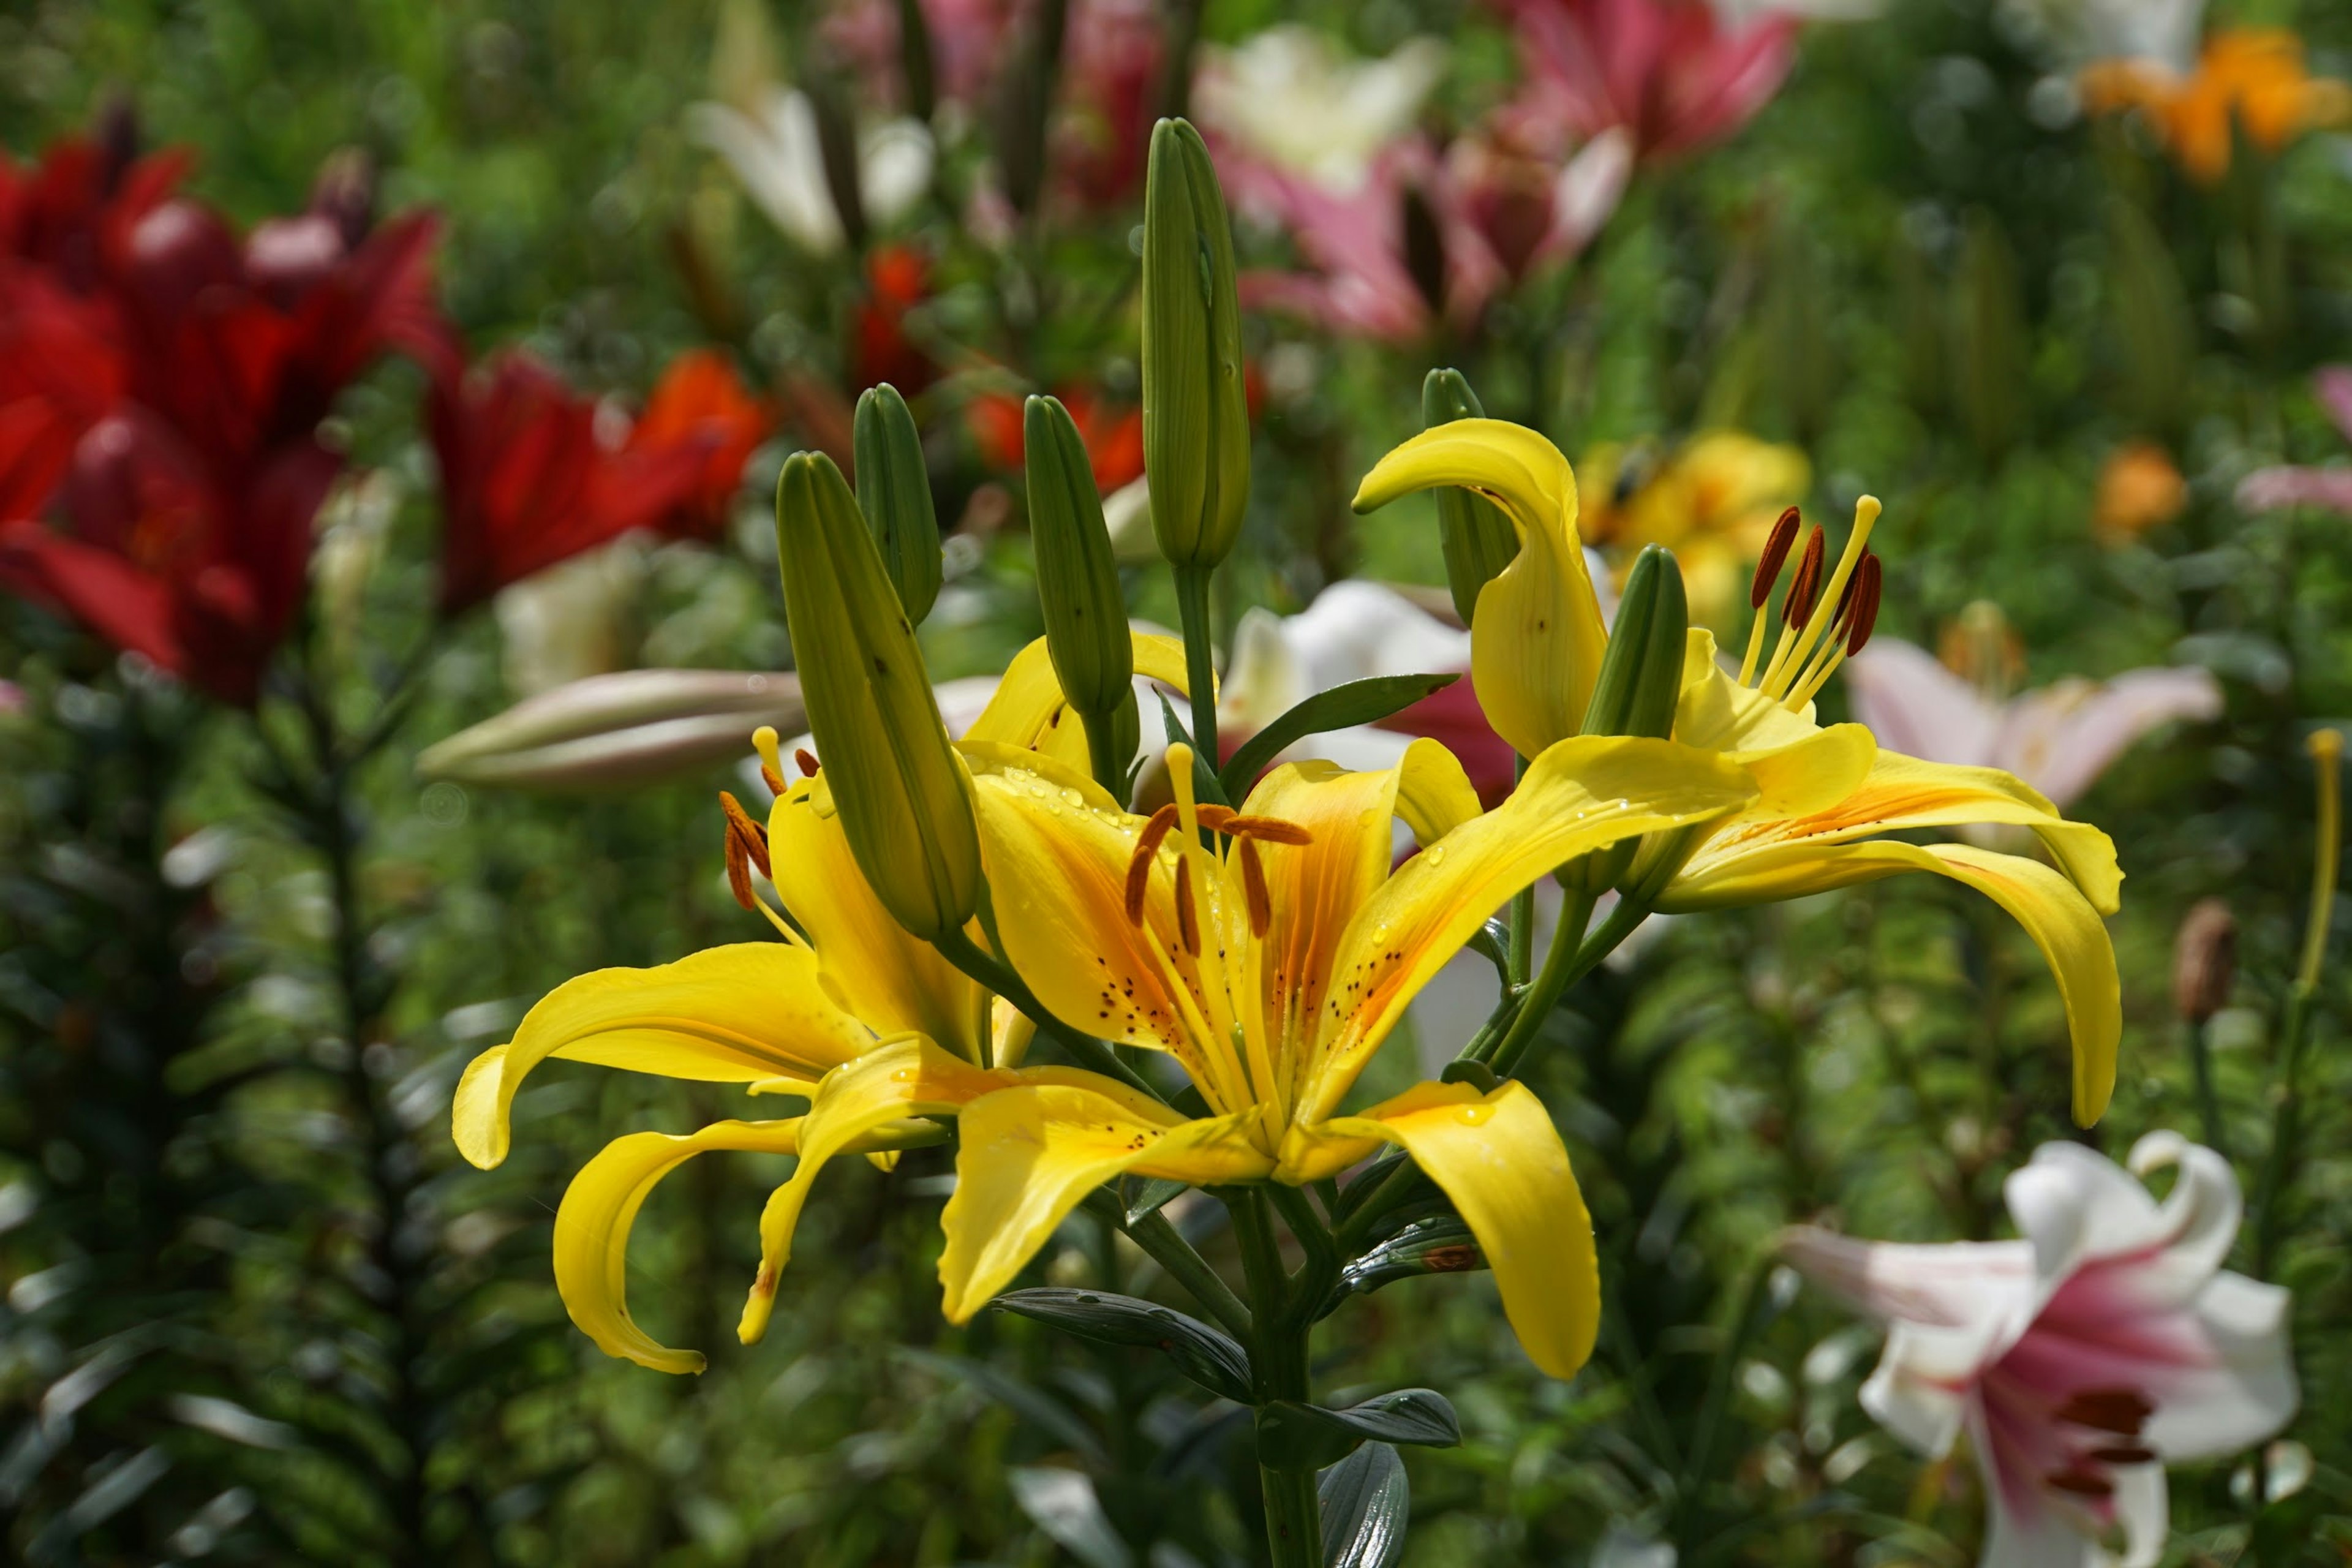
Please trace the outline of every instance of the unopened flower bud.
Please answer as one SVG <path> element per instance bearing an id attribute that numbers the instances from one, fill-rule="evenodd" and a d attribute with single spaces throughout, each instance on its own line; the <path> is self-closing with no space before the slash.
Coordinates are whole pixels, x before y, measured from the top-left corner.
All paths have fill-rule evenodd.
<path id="1" fill-rule="evenodd" d="M 1030 520 L 1048 650 L 1064 695 L 1092 728 L 1132 695 L 1133 653 L 1123 596 L 1102 508 L 1082 437 L 1064 405 L 1055 398 L 1032 395 L 1024 406 L 1024 449 Z"/>
<path id="2" fill-rule="evenodd" d="M 1681 687 L 1688 625 L 1686 595 L 1678 563 L 1671 552 L 1653 544 L 1644 548 L 1630 572 L 1581 729 L 1585 735 L 1626 735 L 1664 739 L 1670 735 Z M 1631 838 L 1590 855 L 1562 876 L 1596 894 L 1620 883 L 1633 867 L 1645 841 Z"/>
<path id="3" fill-rule="evenodd" d="M 786 460 L 778 482 L 777 529 L 785 607 L 809 722 L 853 856 L 883 906 L 913 935 L 931 941 L 962 927 L 977 907 L 981 879 L 977 828 L 970 779 L 949 742 L 908 617 L 847 484 L 829 458 L 803 452 Z"/>
<path id="4" fill-rule="evenodd" d="M 1239 530 L 1249 489 L 1249 438 L 1234 255 L 1225 206 L 1207 151 L 1196 129 L 1183 120 L 1161 120 L 1153 131 L 1148 168 L 1143 250 L 1141 365 L 1144 452 L 1154 528 L 1163 554 L 1176 566 L 1214 567 L 1231 550 Z"/>
<path id="5" fill-rule="evenodd" d="M 1496 507 L 1471 490 L 1449 487 L 1436 492 L 1442 546 L 1453 602 L 1465 626 L 1472 625 L 1479 592 L 1516 558 L 1521 547 L 1512 524 Z M 1430 370 L 1423 388 L 1423 429 L 1461 419 L 1485 417 L 1483 407 L 1462 373 L 1450 367 Z"/>
<path id="6" fill-rule="evenodd" d="M 546 691 L 424 750 L 416 761 L 419 776 L 473 786 L 560 791 L 614 789 L 685 776 L 738 758 L 754 730 L 762 724 L 797 731 L 803 715 L 798 678 L 792 674 L 688 669 L 643 669 L 593 676 Z"/>
<path id="7" fill-rule="evenodd" d="M 2235 919 L 2226 900 L 2208 897 L 2192 906 L 2179 926 L 2176 939 L 2173 970 L 2173 995 L 2177 1013 L 2191 1025 L 2201 1025 L 2227 1005 L 2234 981 L 2237 932 Z"/>
<path id="8" fill-rule="evenodd" d="M 940 537 L 928 474 L 915 422 L 902 396 L 887 382 L 862 393 L 855 408 L 853 439 L 857 502 L 875 538 L 884 567 L 911 623 L 920 624 L 934 605 L 943 579 Z"/>

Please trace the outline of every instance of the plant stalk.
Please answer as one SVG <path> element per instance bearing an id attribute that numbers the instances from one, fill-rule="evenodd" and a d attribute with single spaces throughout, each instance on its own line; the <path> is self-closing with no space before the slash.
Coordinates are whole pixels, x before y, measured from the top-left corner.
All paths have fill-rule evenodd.
<path id="1" fill-rule="evenodd" d="M 1174 568 L 1185 654 L 1194 744 L 1213 774 L 1222 763 L 1218 737 L 1213 638 L 1209 601 L 1210 570 L 1195 565 L 1181 565 Z"/>

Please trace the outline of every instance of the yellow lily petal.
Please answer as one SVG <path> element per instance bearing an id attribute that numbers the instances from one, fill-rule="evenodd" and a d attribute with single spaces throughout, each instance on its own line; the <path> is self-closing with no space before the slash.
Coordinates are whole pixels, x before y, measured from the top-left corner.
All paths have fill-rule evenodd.
<path id="1" fill-rule="evenodd" d="M 1822 811 L 1849 795 L 1864 781 L 1877 752 L 1876 742 L 1865 726 L 1852 723 L 1822 728 L 1815 721 L 1811 702 L 1792 712 L 1777 700 L 1740 683 L 1721 667 L 1712 633 L 1696 626 L 1690 630 L 1673 738 L 1686 744 L 1717 752 L 1748 769 L 1760 791 L 1757 801 L 1720 831 L 1728 832 L 1744 821 L 1772 819 Z"/>
<path id="2" fill-rule="evenodd" d="M 797 1152 L 801 1118 L 762 1122 L 722 1121 L 684 1137 L 649 1131 L 625 1136 L 608 1144 L 576 1174 L 559 1206 L 554 1230 L 554 1272 L 558 1290 L 574 1323 L 608 1355 L 626 1358 L 655 1371 L 698 1373 L 707 1363 L 702 1353 L 663 1347 L 635 1323 L 625 1306 L 626 1247 L 634 1219 L 650 1192 L 669 1171 L 693 1155 L 715 1149 L 791 1154 Z"/>
<path id="3" fill-rule="evenodd" d="M 1406 821 L 1420 844 L 1426 847 L 1481 814 L 1485 808 L 1461 763 L 1442 743 L 1423 737 L 1410 743 L 1398 769 L 1396 814 Z"/>
<path id="4" fill-rule="evenodd" d="M 1477 1239 L 1496 1276 L 1507 1318 L 1530 1360 L 1549 1376 L 1571 1378 L 1592 1353 L 1600 1314 L 1599 1278 L 1591 1223 L 1558 1131 L 1538 1098 L 1522 1083 L 1509 1080 L 1484 1097 L 1467 1084 L 1424 1083 L 1356 1117 L 1337 1119 L 1318 1131 L 1342 1136 L 1377 1137 L 1400 1144 L 1449 1197 Z"/>
<path id="5" fill-rule="evenodd" d="M 961 1113 L 957 1185 L 941 1217 L 946 1244 L 939 1265 L 947 1318 L 961 1324 L 1008 1285 L 1086 1194 L 1107 1180 L 1129 1173 L 1203 1184 L 1260 1179 L 1274 1163 L 1246 1135 L 1258 1120 L 1254 1111 L 1193 1121 L 1134 1097 L 1115 1098 L 1097 1088 L 1060 1083 L 1024 1083 L 972 1100 Z"/>
<path id="6" fill-rule="evenodd" d="M 1401 868 L 1358 911 L 1336 951 L 1330 984 L 1318 1019 L 1317 1046 L 1293 1120 L 1311 1125 L 1330 1115 L 1409 1000 L 1496 910 L 1520 889 L 1570 859 L 1623 838 L 1717 816 L 1751 802 L 1756 787 L 1744 771 L 1721 758 L 1671 742 L 1623 737 L 1582 737 L 1559 742 L 1538 757 L 1507 801 L 1450 834 Z"/>
<path id="7" fill-rule="evenodd" d="M 908 934 L 880 903 L 859 869 L 821 778 L 795 784 L 773 804 L 768 824 L 772 879 L 785 907 L 815 948 L 826 994 L 880 1035 L 918 1032 L 969 1059 L 981 1060 L 983 992 L 929 944 Z"/>
<path id="8" fill-rule="evenodd" d="M 1058 731 L 1076 728 L 1050 661 L 1045 640 L 1041 637 L 1024 648 L 1007 668 L 991 700 L 962 738 L 1037 750 Z M 1135 673 L 1171 687 L 1181 696 L 1188 692 L 1183 647 L 1180 639 L 1165 636 L 1131 632 Z M 1081 736 L 1077 763 L 1085 764 L 1084 743 Z"/>
<path id="9" fill-rule="evenodd" d="M 1365 478 L 1352 504 L 1359 512 L 1374 509 L 1413 490 L 1449 486 L 1477 489 L 1496 502 L 1513 523 L 1522 543 L 1518 556 L 1481 591 L 1473 621 L 1473 679 L 1479 702 L 1495 731 L 1523 756 L 1533 757 L 1555 742 L 1578 734 L 1605 648 L 1606 635 L 1577 531 L 1577 490 L 1568 460 L 1536 431 L 1501 421 L 1471 418 L 1435 426 L 1393 448 Z"/>
<path id="10" fill-rule="evenodd" d="M 830 1001 L 818 983 L 817 960 L 805 950 L 781 943 L 759 942 L 713 948 L 666 965 L 645 969 L 611 968 L 579 976 L 551 992 L 527 1013 L 510 1043 L 487 1050 L 467 1067 L 453 1104 L 453 1135 L 464 1157 L 482 1169 L 498 1165 L 509 1153 L 510 1104 L 523 1079 L 549 1056 L 680 1079 L 745 1083 L 782 1079 L 813 1082 L 870 1046 L 873 1033 Z"/>
<path id="11" fill-rule="evenodd" d="M 1676 878 L 1659 907 L 1673 910 L 1691 910 L 1772 901 L 1856 884 L 1911 870 L 1931 871 L 1960 881 L 1992 898 L 2032 935 L 2053 972 L 2065 1007 L 2073 1043 L 2073 1109 L 2079 1125 L 2093 1125 L 2103 1113 L 2113 1089 L 2121 1027 L 2119 980 L 2112 943 L 2095 909 L 2068 878 L 2036 861 L 1960 845 L 1874 840 L 1856 844 L 1805 843 L 1777 846 L 1727 859 L 1698 877 Z"/>

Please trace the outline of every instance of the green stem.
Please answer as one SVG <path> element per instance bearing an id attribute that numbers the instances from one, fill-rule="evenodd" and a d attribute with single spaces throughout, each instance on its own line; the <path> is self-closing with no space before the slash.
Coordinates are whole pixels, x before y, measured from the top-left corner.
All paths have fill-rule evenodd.
<path id="1" fill-rule="evenodd" d="M 1696 1420 L 1692 1444 L 1675 1496 L 1676 1537 L 1682 1560 L 1692 1560 L 1705 1520 L 1705 1489 L 1709 1483 L 1718 1436 L 1728 1410 L 1733 1378 L 1738 1360 L 1750 1338 L 1770 1271 L 1769 1260 L 1752 1266 L 1737 1308 L 1728 1339 L 1711 1368 L 1709 1384 Z"/>
<path id="2" fill-rule="evenodd" d="M 2252 1277 L 2265 1280 L 2271 1279 L 2283 1235 L 2283 1212 L 2292 1173 L 2298 1159 L 2301 1130 L 2300 1076 L 2308 1030 L 2312 989 L 2299 983 L 2291 989 L 2282 1026 L 2276 1106 L 2271 1144 L 2261 1174 L 2253 1204 Z"/>
<path id="3" fill-rule="evenodd" d="M 1260 1405 L 1277 1400 L 1305 1401 L 1310 1396 L 1307 1326 L 1290 1321 L 1291 1282 L 1283 1267 L 1267 1210 L 1268 1195 L 1264 1185 L 1220 1191 L 1232 1215 L 1252 1300 L 1255 1330 L 1252 1350 L 1254 1392 Z M 1260 1476 L 1270 1556 L 1275 1568 L 1320 1568 L 1321 1544 L 1317 1477 L 1311 1469 L 1276 1468 L 1260 1462 Z"/>
<path id="4" fill-rule="evenodd" d="M 2216 1085 L 2207 1026 L 2204 1020 L 2184 1021 L 2205 1143 L 2226 1160 L 2230 1158 L 2226 1131 Z"/>
<path id="5" fill-rule="evenodd" d="M 1115 737 L 1116 713 L 1092 714 L 1080 715 L 1088 747 L 1090 767 L 1096 781 L 1123 805 L 1128 798 L 1126 761 L 1118 756 Z"/>
<path id="6" fill-rule="evenodd" d="M 1015 972 L 976 944 L 959 928 L 933 940 L 932 946 L 961 973 L 1013 1004 L 1036 1024 L 1039 1032 L 1054 1041 L 1083 1067 L 1164 1102 L 1160 1091 L 1126 1064 L 1104 1042 L 1072 1030 L 1044 1007 Z"/>
<path id="7" fill-rule="evenodd" d="M 1174 570 L 1186 659 L 1193 738 L 1198 752 L 1213 774 L 1222 763 L 1217 729 L 1213 640 L 1208 596 L 1211 574 L 1209 569 L 1196 565 L 1178 565 Z"/>
<path id="8" fill-rule="evenodd" d="M 1245 1342 L 1254 1334 L 1254 1315 L 1243 1301 L 1161 1213 L 1156 1212 L 1125 1227 L 1126 1233 L 1171 1276 L 1184 1285 L 1204 1309 L 1230 1332 Z"/>
<path id="9" fill-rule="evenodd" d="M 1528 984 L 1532 973 L 1535 914 L 1535 888 L 1531 884 L 1514 896 L 1510 907 L 1507 994 Z M 1525 776 L 1528 763 L 1524 757 L 1514 756 L 1514 784 Z"/>
<path id="10" fill-rule="evenodd" d="M 1568 989 L 1590 973 L 1635 929 L 1650 911 L 1630 899 L 1622 899 L 1607 921 L 1587 940 L 1578 941 L 1593 900 L 1578 899 L 1564 908 L 1543 971 L 1532 984 L 1511 1026 L 1488 1060 L 1499 1078 L 1512 1075 L 1546 1020 Z"/>

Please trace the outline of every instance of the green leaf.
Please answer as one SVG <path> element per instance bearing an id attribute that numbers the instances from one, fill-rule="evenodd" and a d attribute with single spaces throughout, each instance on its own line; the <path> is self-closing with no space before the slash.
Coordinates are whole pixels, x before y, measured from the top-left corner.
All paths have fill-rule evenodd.
<path id="1" fill-rule="evenodd" d="M 1429 1389 L 1404 1389 L 1380 1395 L 1341 1411 L 1293 1401 L 1276 1401 L 1260 1407 L 1256 1426 L 1260 1463 L 1277 1469 L 1320 1469 L 1341 1459 L 1367 1440 L 1432 1447 L 1455 1447 L 1462 1437 L 1457 1415 L 1444 1395 Z"/>
<path id="2" fill-rule="evenodd" d="M 1367 1442 L 1354 1453 L 1323 1472 L 1317 1484 L 1322 1521 L 1322 1558 L 1328 1568 L 1391 1568 L 1402 1559 L 1410 1515 L 1410 1487 L 1401 1458 L 1389 1443 Z"/>
<path id="3" fill-rule="evenodd" d="M 1066 1405 L 1032 1386 L 977 1360 L 901 1346 L 897 1352 L 899 1358 L 945 1378 L 961 1381 L 999 1402 L 1060 1442 L 1088 1464 L 1107 1468 L 1110 1461 L 1102 1442 L 1080 1416 Z"/>
<path id="4" fill-rule="evenodd" d="M 1195 797 L 1198 802 L 1224 805 L 1231 803 L 1220 777 L 1211 768 L 1207 758 L 1201 753 L 1197 744 L 1170 702 L 1165 692 L 1154 690 L 1162 708 L 1165 730 L 1171 742 L 1180 742 L 1192 748 L 1194 754 Z"/>
<path id="5" fill-rule="evenodd" d="M 1150 1216 L 1188 1188 L 1189 1184 L 1164 1178 L 1130 1177 L 1121 1178 L 1119 1196 L 1126 1224 L 1132 1226 Z"/>
<path id="6" fill-rule="evenodd" d="M 1340 1271 L 1340 1288 L 1354 1293 L 1369 1293 L 1402 1279 L 1441 1273 L 1473 1271 L 1488 1267 L 1465 1221 L 1450 1213 L 1409 1224 L 1346 1265 Z"/>
<path id="7" fill-rule="evenodd" d="M 1241 1344 L 1219 1330 L 1172 1309 L 1136 1298 L 1084 1289 L 1047 1287 L 1010 1291 L 997 1297 L 990 1306 L 1038 1321 L 1097 1342 L 1155 1349 L 1169 1356 L 1188 1377 L 1214 1394 L 1244 1403 L 1252 1398 L 1250 1359 Z"/>
<path id="8" fill-rule="evenodd" d="M 1458 673 L 1377 677 L 1349 682 L 1307 698 L 1246 741 L 1222 770 L 1221 780 L 1227 798 L 1244 792 L 1277 753 L 1304 736 L 1373 722 L 1394 714 L 1460 679 Z"/>

